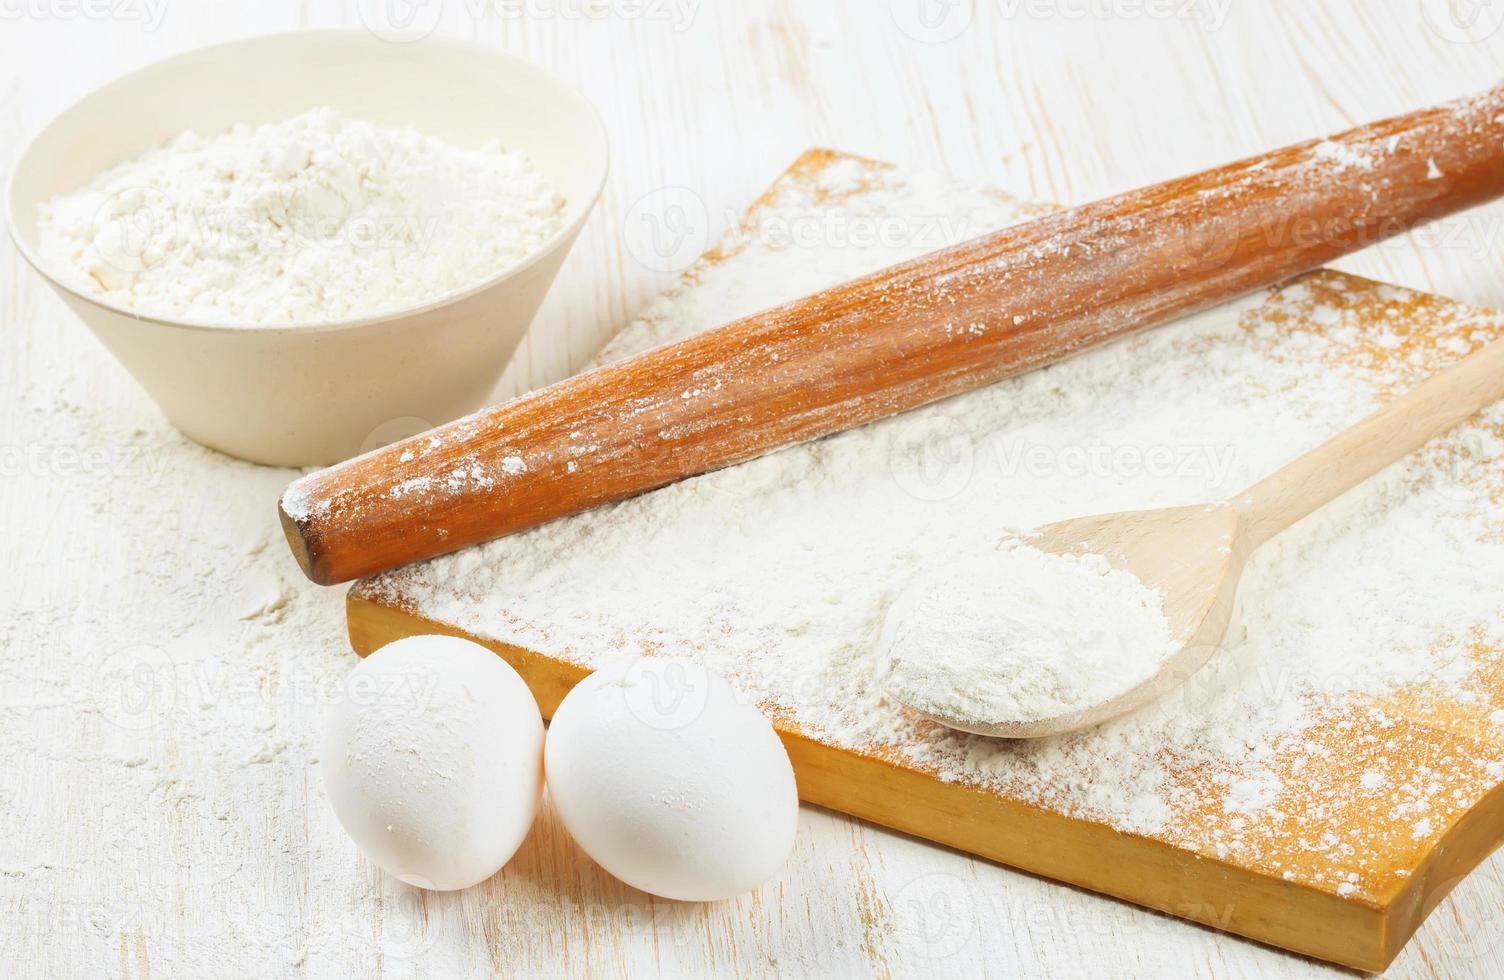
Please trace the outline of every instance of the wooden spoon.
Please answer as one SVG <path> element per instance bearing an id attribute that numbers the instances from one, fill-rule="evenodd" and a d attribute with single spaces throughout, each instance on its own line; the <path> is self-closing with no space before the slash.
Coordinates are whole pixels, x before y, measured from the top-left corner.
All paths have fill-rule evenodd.
<path id="1" fill-rule="evenodd" d="M 1025 721 L 1000 717 L 982 725 L 910 706 L 946 726 L 985 735 L 1026 738 L 1054 735 L 1090 727 L 1133 710 L 1176 687 L 1207 662 L 1223 642 L 1242 570 L 1253 551 L 1283 530 L 1504 395 L 1504 340 L 1483 347 L 1327 442 L 1301 456 L 1229 502 L 1073 518 L 1043 527 L 1028 544 L 1052 554 L 1101 554 L 1113 567 L 1133 573 L 1147 586 L 1160 592 L 1173 640 L 1179 644 L 1154 676 L 1108 699 L 1061 715 Z"/>

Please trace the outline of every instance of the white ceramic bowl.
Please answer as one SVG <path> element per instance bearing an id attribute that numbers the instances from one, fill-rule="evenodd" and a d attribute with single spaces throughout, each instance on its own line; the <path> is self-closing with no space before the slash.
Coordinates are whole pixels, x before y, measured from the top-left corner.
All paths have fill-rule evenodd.
<path id="1" fill-rule="evenodd" d="M 600 119 L 588 103 L 541 70 L 490 47 L 439 39 L 397 44 L 362 31 L 315 31 L 255 38 L 198 50 L 144 68 L 99 89 L 66 110 L 34 139 L 15 164 L 8 193 L 11 232 L 21 252 L 150 394 L 173 424 L 192 439 L 232 455 L 277 466 L 330 464 L 423 426 L 449 420 L 484 405 L 603 187 L 607 166 L 607 143 Z M 562 229 L 531 259 L 419 306 L 369 317 L 289 326 L 229 325 L 145 316 L 70 287 L 42 262 L 38 247 L 38 205 L 55 194 L 75 191 L 98 173 L 190 129 L 212 135 L 236 124 L 273 122 L 323 104 L 377 124 L 408 125 L 458 146 L 475 147 L 491 139 L 525 152 L 567 200 Z"/>

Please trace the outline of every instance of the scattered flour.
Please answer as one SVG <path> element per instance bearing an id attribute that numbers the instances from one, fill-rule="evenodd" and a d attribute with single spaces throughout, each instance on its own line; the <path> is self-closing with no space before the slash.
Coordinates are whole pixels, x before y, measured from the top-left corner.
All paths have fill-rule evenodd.
<path id="1" fill-rule="evenodd" d="M 322 107 L 272 125 L 239 125 L 217 137 L 185 132 L 165 145 L 103 173 L 77 192 L 54 198 L 40 206 L 39 231 L 42 256 L 70 285 L 144 314 L 246 324 L 286 324 L 370 315 L 416 305 L 476 283 L 529 257 L 561 227 L 563 200 L 521 151 L 504 151 L 493 142 L 474 150 L 456 148 L 407 128 L 383 128 Z"/>
<path id="2" fill-rule="evenodd" d="M 1317 157 L 1331 161 L 1343 167 L 1368 170 L 1374 168 L 1374 160 L 1361 152 L 1349 146 L 1330 140 L 1325 140 L 1315 145 L 1314 152 Z"/>
<path id="3" fill-rule="evenodd" d="M 10 445 L 34 447 L 44 465 L 7 470 L 3 496 L 12 520 L 7 541 L 31 552 L 62 526 L 71 528 L 68 545 L 52 554 L 43 548 L 8 583 L 7 608 L 0 620 L 0 746 L 0 905 L 10 926 L 0 930 L 0 948 L 12 962 L 34 941 L 70 963 L 112 963 L 125 933 L 103 923 L 127 915 L 136 936 L 163 936 L 184 922 L 185 895 L 202 936 L 236 935 L 235 943 L 188 941 L 150 949 L 153 973 L 281 976 L 300 948 L 317 962 L 348 949 L 382 949 L 367 903 L 398 894 L 401 884 L 373 880 L 325 802 L 313 759 L 321 712 L 340 691 L 352 663 L 336 590 L 311 590 L 289 559 L 270 512 L 289 471 L 245 463 L 193 444 L 173 429 L 108 359 L 89 349 L 86 332 L 58 315 L 7 337 L 4 362 L 17 384 L 3 420 Z M 232 891 L 279 890 L 298 865 L 314 869 L 303 879 L 311 896 L 327 893 L 338 911 L 317 935 L 306 935 L 286 909 L 246 909 L 212 898 Z M 286 867 L 270 868 L 262 854 L 276 854 Z M 95 883 L 103 877 L 120 885 L 102 891 Z M 357 969 L 376 970 L 374 954 Z"/>
<path id="4" fill-rule="evenodd" d="M 877 642 L 888 608 L 917 575 L 1024 529 L 1083 514 L 1204 502 L 1236 493 L 1354 422 L 1463 352 L 1504 333 L 1504 317 L 1326 271 L 1282 288 L 927 407 L 376 578 L 355 590 L 471 632 L 590 667 L 621 651 L 696 656 L 785 723 L 829 745 L 875 753 L 897 764 L 1220 859 L 1235 859 L 1322 888 L 1359 874 L 1358 893 L 1377 896 L 1391 885 L 1372 871 L 1384 853 L 1409 852 L 1411 823 L 1429 815 L 1438 834 L 1500 780 L 1504 751 L 1416 725 L 1391 698 L 1477 695 L 1480 720 L 1504 702 L 1483 680 L 1504 650 L 1504 451 L 1504 412 L 1495 407 L 1260 548 L 1242 576 L 1240 611 L 1223 652 L 1171 696 L 1086 733 L 1021 742 L 958 734 L 903 708 L 881 689 Z M 728 237 L 724 261 L 699 265 L 606 348 L 603 360 L 622 358 L 949 243 L 1041 213 L 1004 195 L 845 159 L 779 182 L 753 221 Z M 907 228 L 909 236 L 821 236 L 791 246 L 762 228 Z M 1369 767 L 1386 773 L 1383 787 L 1361 793 L 1358 780 Z M 1394 816 L 1390 820 L 1343 819 L 1358 804 Z"/>
<path id="5" fill-rule="evenodd" d="M 1022 542 L 1010 542 L 998 549 L 958 556 L 913 582 L 890 610 L 879 646 L 884 689 L 900 702 L 931 717 L 948 720 L 968 729 L 1009 722 L 1033 722 L 1093 707 L 1150 679 L 1175 647 L 1159 596 L 1128 571 L 1113 569 L 1101 555 L 1052 555 Z"/>

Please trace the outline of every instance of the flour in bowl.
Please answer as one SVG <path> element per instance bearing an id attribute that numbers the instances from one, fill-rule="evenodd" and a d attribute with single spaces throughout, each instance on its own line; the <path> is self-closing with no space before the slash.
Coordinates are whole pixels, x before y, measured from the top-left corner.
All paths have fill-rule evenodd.
<path id="1" fill-rule="evenodd" d="M 79 191 L 50 199 L 40 207 L 39 232 L 42 259 L 70 286 L 146 315 L 243 324 L 288 324 L 372 315 L 414 306 L 471 285 L 529 258 L 562 227 L 565 201 L 523 153 L 491 144 L 464 150 L 415 132 L 347 118 L 333 109 L 319 108 L 274 124 L 239 125 L 216 137 L 187 132 L 100 175 Z"/>
<path id="2" fill-rule="evenodd" d="M 1049 554 L 1022 542 L 1010 542 L 1001 548 L 966 554 L 941 563 L 912 582 L 890 610 L 879 643 L 883 688 L 900 702 L 930 717 L 956 722 L 969 730 L 1009 722 L 1030 723 L 1094 707 L 1152 678 L 1174 648 L 1160 595 L 1127 570 L 1113 569 L 1102 555 Z"/>

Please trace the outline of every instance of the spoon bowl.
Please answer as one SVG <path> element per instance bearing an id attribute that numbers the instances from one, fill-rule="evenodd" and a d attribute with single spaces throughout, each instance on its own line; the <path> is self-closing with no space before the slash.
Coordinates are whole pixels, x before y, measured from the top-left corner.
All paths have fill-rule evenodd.
<path id="1" fill-rule="evenodd" d="M 1159 593 L 1175 647 L 1150 678 L 1105 701 L 1064 714 L 1033 720 L 1000 719 L 990 725 L 939 716 L 932 710 L 915 709 L 942 724 L 977 734 L 1013 738 L 1038 738 L 1090 727 L 1145 705 L 1201 668 L 1219 647 L 1230 622 L 1237 587 L 1246 556 L 1242 553 L 1238 510 L 1221 503 L 1129 512 L 1070 519 L 1042 527 L 1027 543 L 1038 550 L 1059 555 L 1101 555 L 1114 568 L 1133 574 L 1147 587 Z"/>

